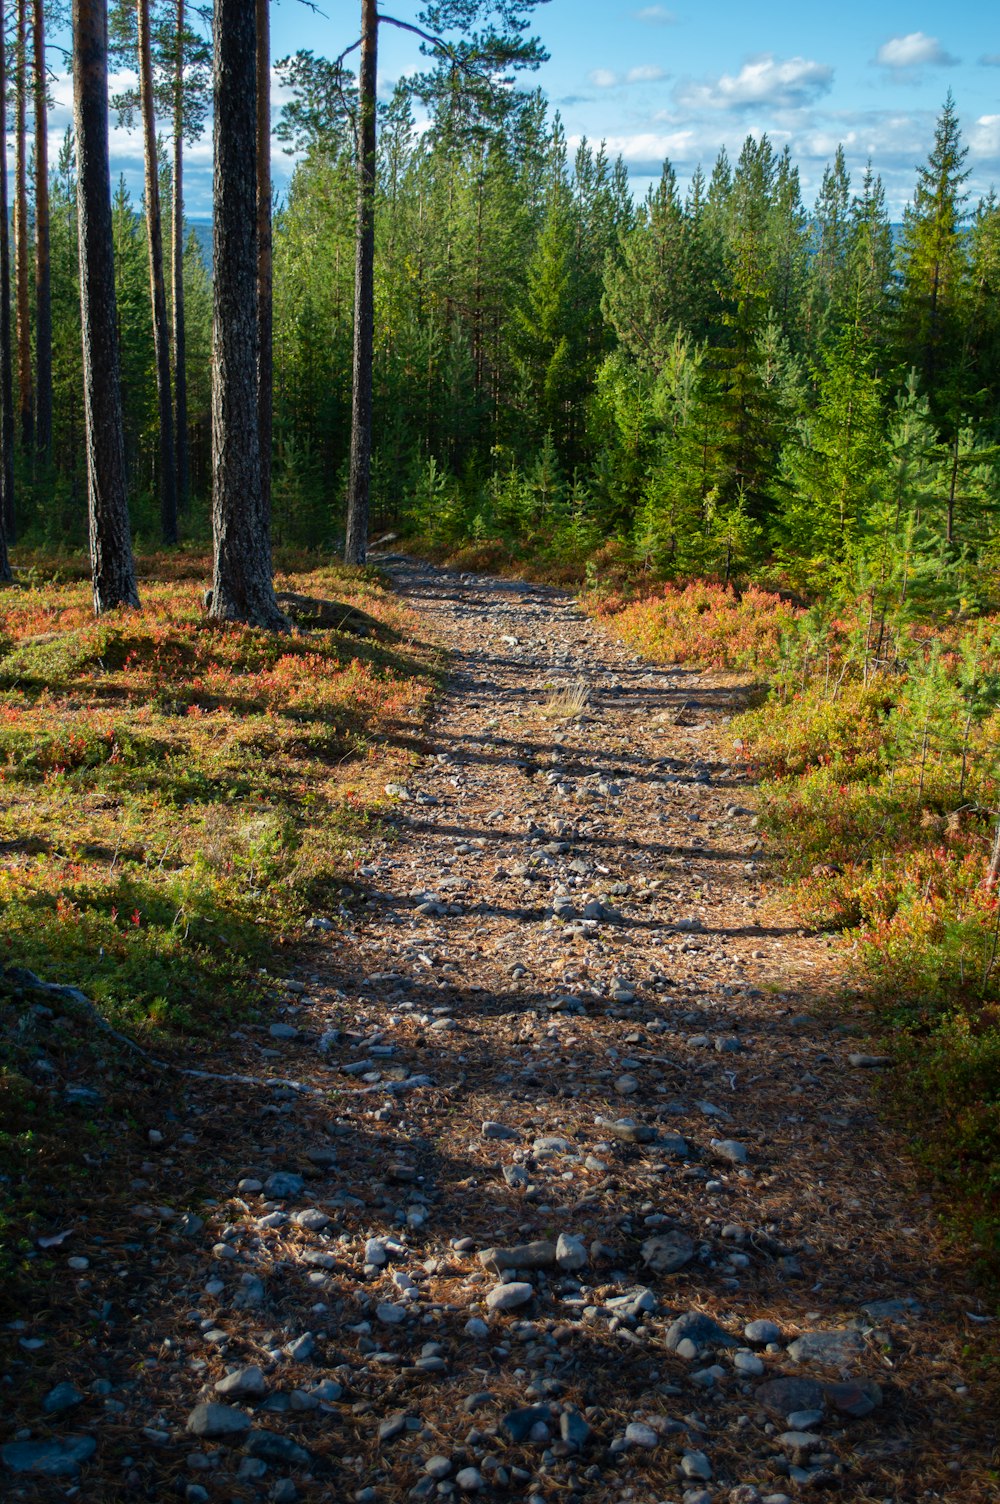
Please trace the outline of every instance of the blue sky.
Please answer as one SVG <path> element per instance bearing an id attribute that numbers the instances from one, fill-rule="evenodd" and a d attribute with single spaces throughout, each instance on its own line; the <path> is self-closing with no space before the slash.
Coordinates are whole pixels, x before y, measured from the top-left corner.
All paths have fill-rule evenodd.
<path id="1" fill-rule="evenodd" d="M 768 132 L 777 146 L 790 145 L 810 203 L 838 142 L 844 143 L 852 170 L 861 170 L 869 155 L 885 181 L 891 210 L 897 217 L 912 193 L 915 167 L 929 151 L 936 116 L 949 86 L 954 90 L 969 154 L 970 189 L 975 196 L 1000 183 L 1000 7 L 977 0 L 953 8 L 889 0 L 876 5 L 849 0 L 827 7 L 777 0 L 755 6 L 726 0 L 705 5 L 621 3 L 616 0 L 551 0 L 537 10 L 537 29 L 552 58 L 536 77 L 563 118 L 570 138 L 606 139 L 612 154 L 623 154 L 639 194 L 658 173 L 664 156 L 670 156 L 683 183 L 700 160 L 708 169 L 723 143 L 735 157 L 746 134 Z M 333 57 L 356 38 L 358 0 L 319 0 L 320 15 L 294 0 L 278 0 L 273 9 L 275 57 L 302 46 Z M 416 40 L 383 26 L 381 89 L 386 90 L 419 60 Z M 190 153 L 189 213 L 209 212 L 211 148 L 207 139 Z M 113 131 L 115 164 L 137 188 L 142 183 L 139 141 Z M 53 131 L 59 137 L 69 117 L 70 80 L 59 78 Z M 386 9 L 406 20 L 415 18 L 420 0 L 386 0 Z M 292 163 L 278 150 L 275 159 L 276 183 L 286 182 Z"/>

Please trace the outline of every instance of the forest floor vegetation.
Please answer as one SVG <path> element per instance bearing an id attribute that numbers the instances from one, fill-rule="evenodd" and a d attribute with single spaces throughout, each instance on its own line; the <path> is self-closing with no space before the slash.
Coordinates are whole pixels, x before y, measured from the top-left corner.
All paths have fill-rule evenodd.
<path id="1" fill-rule="evenodd" d="M 851 972 L 871 1004 L 873 1028 L 905 1063 L 884 1100 L 913 1133 L 921 1155 L 948 1192 L 961 1239 L 970 1240 L 995 1279 L 1000 1269 L 1000 900 L 989 875 L 1000 801 L 1000 616 L 957 616 L 935 620 L 879 610 L 875 595 L 843 610 L 795 607 L 779 595 L 751 586 L 742 591 L 694 582 L 632 601 L 615 594 L 592 598 L 593 610 L 622 640 L 651 660 L 753 674 L 760 685 L 759 705 L 733 722 L 736 750 L 756 779 L 761 823 L 800 920 L 814 928 L 844 934 L 851 946 Z"/>
<path id="2" fill-rule="evenodd" d="M 36 1175 L 74 1135 L 64 1099 L 53 1097 L 39 1071 L 33 1021 L 45 1000 L 32 992 L 30 975 L 83 990 L 104 1022 L 158 1049 L 190 1036 L 211 1036 L 260 1004 L 266 971 L 309 915 L 340 912 L 353 898 L 352 880 L 386 799 L 383 785 L 411 762 L 436 679 L 435 657 L 415 640 L 415 618 L 370 572 L 347 571 L 288 555 L 276 582 L 297 629 L 285 637 L 209 623 L 197 588 L 210 571 L 206 557 L 181 554 L 140 559 L 143 611 L 94 620 L 85 560 L 25 560 L 21 585 L 0 597 L 0 900 L 4 910 L 0 987 L 0 1245 L 16 1184 L 36 1194 Z M 70 1051 L 84 1041 L 73 1029 L 59 1044 Z M 4 1273 L 18 1252 L 7 1246 Z"/>

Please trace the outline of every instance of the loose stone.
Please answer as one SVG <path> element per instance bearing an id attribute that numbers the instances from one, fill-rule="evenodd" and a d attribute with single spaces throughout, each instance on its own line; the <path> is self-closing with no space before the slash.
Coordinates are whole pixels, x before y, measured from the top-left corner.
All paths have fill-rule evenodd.
<path id="1" fill-rule="evenodd" d="M 219 1439 L 234 1436 L 250 1430 L 251 1420 L 245 1413 L 230 1406 L 210 1402 L 197 1405 L 191 1413 L 187 1422 L 187 1430 L 193 1434 L 205 1439 Z"/>
<path id="2" fill-rule="evenodd" d="M 512 1310 L 529 1303 L 535 1295 L 535 1289 L 530 1283 L 514 1281 L 510 1283 L 496 1286 L 486 1295 L 486 1305 L 491 1312 Z"/>
<path id="3" fill-rule="evenodd" d="M 263 1373 L 257 1366 L 251 1366 L 238 1369 L 217 1382 L 215 1387 L 216 1393 L 232 1398 L 261 1398 L 267 1394 L 267 1384 Z"/>

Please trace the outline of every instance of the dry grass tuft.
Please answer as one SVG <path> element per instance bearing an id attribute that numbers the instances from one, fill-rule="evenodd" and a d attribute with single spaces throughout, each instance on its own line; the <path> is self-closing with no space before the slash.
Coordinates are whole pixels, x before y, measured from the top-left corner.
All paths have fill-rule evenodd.
<path id="1" fill-rule="evenodd" d="M 554 693 L 542 708 L 541 713 L 546 719 L 557 720 L 574 720 L 583 714 L 590 702 L 591 692 L 584 680 L 578 680 L 561 690 Z"/>

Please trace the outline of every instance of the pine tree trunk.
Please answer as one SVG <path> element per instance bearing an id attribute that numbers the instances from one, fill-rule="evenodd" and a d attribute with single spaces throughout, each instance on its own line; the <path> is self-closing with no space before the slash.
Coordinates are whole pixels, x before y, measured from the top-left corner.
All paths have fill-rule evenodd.
<path id="1" fill-rule="evenodd" d="M 180 510 L 186 510 L 189 498 L 189 475 L 186 349 L 184 298 L 183 147 L 184 143 L 184 105 L 183 84 L 185 17 L 185 0 L 176 0 L 176 40 L 174 86 L 174 138 L 172 232 L 175 434 L 176 466 L 175 470 L 177 502 Z"/>
<path id="2" fill-rule="evenodd" d="M 262 497 L 266 516 L 270 517 L 273 434 L 273 271 L 270 76 L 270 0 L 256 0 L 257 26 L 257 220 L 258 246 L 257 279 L 259 336 L 259 371 L 258 394 Z"/>
<path id="3" fill-rule="evenodd" d="M 257 288 L 256 11 L 246 0 L 214 0 L 214 231 L 212 432 L 213 436 L 213 522 L 215 558 L 210 612 L 216 620 L 245 622 L 274 630 L 288 630 L 273 589 L 268 519 L 263 505 L 258 404 L 259 333 Z"/>
<path id="4" fill-rule="evenodd" d="M 376 0 L 362 0 L 362 45 L 358 81 L 357 208 L 351 444 L 345 558 L 348 564 L 362 565 L 366 560 L 369 525 L 372 427 L 374 310 L 374 267 L 377 122 L 376 111 L 378 20 Z"/>
<path id="5" fill-rule="evenodd" d="M 38 463 L 44 473 L 51 463 L 52 451 L 53 396 L 52 377 L 52 330 L 50 224 L 48 171 L 48 108 L 44 0 L 34 0 L 33 11 L 34 43 L 35 182 L 36 389 L 35 448 Z"/>
<path id="6" fill-rule="evenodd" d="M 8 180 L 6 150 L 0 152 L 0 581 L 10 581 L 11 575 L 7 547 L 15 537 L 14 488 L 14 423 L 10 291 L 10 241 L 8 211 Z M 0 1 L 0 80 L 6 80 L 6 66 L 5 5 Z M 6 86 L 0 89 L 0 141 L 6 142 L 7 127 Z"/>
<path id="7" fill-rule="evenodd" d="M 146 216 L 159 424 L 161 537 L 165 546 L 177 544 L 177 509 L 168 322 L 164 279 L 162 234 L 149 9 L 149 0 L 137 0 L 137 31 L 140 105 L 144 147 Z"/>
<path id="8" fill-rule="evenodd" d="M 31 354 L 29 278 L 27 158 L 27 0 L 17 0 L 15 78 L 15 190 L 14 221 L 19 425 L 22 445 L 26 455 L 32 455 L 34 443 L 34 401 Z"/>
<path id="9" fill-rule="evenodd" d="M 74 123 L 77 157 L 77 196 L 85 421 L 91 557 L 95 611 L 99 614 L 117 607 L 139 605 L 129 526 L 112 229 L 108 127 L 107 16 L 105 0 L 73 0 Z"/>

